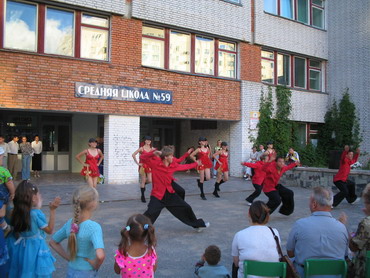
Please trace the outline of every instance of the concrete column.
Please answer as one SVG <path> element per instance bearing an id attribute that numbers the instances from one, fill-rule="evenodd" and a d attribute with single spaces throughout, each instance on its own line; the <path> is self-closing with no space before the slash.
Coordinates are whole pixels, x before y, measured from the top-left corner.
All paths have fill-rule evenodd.
<path id="1" fill-rule="evenodd" d="M 106 115 L 104 121 L 104 153 L 105 151 L 104 167 L 105 183 L 112 184 L 117 184 L 138 183 L 139 180 L 138 167 L 134 162 L 131 155 L 139 147 L 140 127 L 140 117 L 128 116 Z"/>

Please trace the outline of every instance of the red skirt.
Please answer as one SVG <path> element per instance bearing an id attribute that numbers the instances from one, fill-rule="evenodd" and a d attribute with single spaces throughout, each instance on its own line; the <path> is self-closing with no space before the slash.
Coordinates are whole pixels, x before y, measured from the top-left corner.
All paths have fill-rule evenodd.
<path id="1" fill-rule="evenodd" d="M 152 172 L 151 168 L 147 165 L 145 164 L 141 164 L 143 165 L 139 167 L 139 172 L 140 174 L 144 174 L 145 172 L 145 174 L 150 173 Z"/>
<path id="2" fill-rule="evenodd" d="M 83 168 L 80 173 L 81 173 L 82 176 L 99 177 L 100 175 L 100 173 L 97 165 L 93 166 L 95 165 L 91 165 L 88 167 L 83 167 Z"/>
<path id="3" fill-rule="evenodd" d="M 226 161 L 227 162 L 222 162 L 221 166 L 218 162 L 217 162 L 215 166 L 215 170 L 219 171 L 220 172 L 227 172 L 229 171 L 228 162 Z"/>

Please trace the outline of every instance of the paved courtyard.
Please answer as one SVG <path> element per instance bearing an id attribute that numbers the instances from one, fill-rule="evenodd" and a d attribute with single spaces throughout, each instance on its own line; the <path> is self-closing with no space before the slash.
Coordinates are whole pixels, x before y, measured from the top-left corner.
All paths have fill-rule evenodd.
<path id="1" fill-rule="evenodd" d="M 231 251 L 231 244 L 234 234 L 238 231 L 248 226 L 247 213 L 248 208 L 244 198 L 253 191 L 251 182 L 236 178 L 221 186 L 221 199 L 216 199 L 210 193 L 213 189 L 214 180 L 205 183 L 207 201 L 202 201 L 199 196 L 194 175 L 182 173 L 178 178 L 178 183 L 186 189 L 187 193 L 186 200 L 193 208 L 196 215 L 211 223 L 210 228 L 200 233 L 195 232 L 192 228 L 183 224 L 172 216 L 165 208 L 155 224 L 158 241 L 157 251 L 158 255 L 158 269 L 155 277 L 167 277 L 186 278 L 193 277 L 194 264 L 199 258 L 206 247 L 211 244 L 215 244 L 219 246 L 222 252 L 222 262 L 230 271 L 232 262 Z M 114 253 L 120 240 L 120 229 L 125 226 L 126 218 L 135 213 L 143 213 L 147 206 L 139 201 L 139 191 L 137 185 L 99 185 L 98 190 L 100 194 L 101 203 L 93 218 L 103 226 L 105 244 L 106 258 L 99 272 L 99 277 L 120 277 L 113 272 Z M 44 212 L 48 215 L 48 209 L 46 205 L 54 196 L 58 195 L 62 197 L 62 206 L 57 210 L 56 223 L 56 231 L 72 216 L 72 210 L 69 204 L 73 190 L 83 182 L 79 176 L 67 175 L 65 177 L 45 176 L 34 184 L 38 184 L 44 197 Z M 298 219 L 309 215 L 308 200 L 311 190 L 294 187 L 296 208 L 294 213 L 288 217 L 275 213 L 271 216 L 270 226 L 278 228 L 284 247 L 292 224 Z M 348 230 L 355 231 L 358 223 L 363 216 L 361 209 L 363 204 L 350 205 L 344 202 L 338 208 L 333 211 L 333 216 L 338 217 L 343 210 L 349 217 Z M 54 277 L 65 277 L 67 263 L 62 258 L 55 254 L 57 260 L 56 265 L 57 270 Z M 266 201 L 266 197 L 262 194 L 259 199 Z M 149 196 L 149 190 L 145 193 Z"/>

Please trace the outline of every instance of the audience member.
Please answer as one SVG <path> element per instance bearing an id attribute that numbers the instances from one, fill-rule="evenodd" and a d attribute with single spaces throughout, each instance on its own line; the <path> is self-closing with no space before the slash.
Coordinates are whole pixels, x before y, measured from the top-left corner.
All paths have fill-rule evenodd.
<path id="1" fill-rule="evenodd" d="M 258 154 L 256 147 L 253 147 L 248 160 L 247 162 L 250 163 L 255 163 L 258 159 Z M 253 175 L 252 168 L 248 167 L 246 167 L 245 175 L 243 176 L 247 179 L 245 180 L 251 180 L 251 178 Z"/>
<path id="2" fill-rule="evenodd" d="M 299 154 L 291 147 L 288 152 L 285 159 L 287 165 L 291 164 L 292 163 L 298 162 L 300 161 L 299 156 Z"/>
<path id="3" fill-rule="evenodd" d="M 27 137 L 23 135 L 22 139 L 22 143 L 19 145 L 21 150 L 22 156 L 22 180 L 29 180 L 30 178 L 30 173 L 31 159 L 34 154 L 34 151 L 32 147 L 30 142 L 27 141 Z"/>
<path id="4" fill-rule="evenodd" d="M 16 180 L 17 176 L 18 168 L 18 157 L 19 147 L 18 140 L 19 140 L 18 136 L 14 135 L 12 138 L 12 141 L 8 142 L 8 169 L 11 174 L 11 175 L 13 178 L 13 180 Z"/>
<path id="5" fill-rule="evenodd" d="M 257 161 L 262 160 L 260 159 L 261 157 L 265 152 L 264 145 L 260 144 L 262 145 L 259 145 L 259 150 L 257 156 Z"/>
<path id="6" fill-rule="evenodd" d="M 221 253 L 220 248 L 214 245 L 211 245 L 206 248 L 204 253 L 202 256 L 200 261 L 198 261 L 195 267 L 195 274 L 200 278 L 231 278 L 230 274 L 227 269 L 223 266 L 219 264 L 221 257 Z M 207 262 L 207 266 L 204 266 L 205 262 Z"/>
<path id="7" fill-rule="evenodd" d="M 4 154 L 3 152 L 2 167 L 7 168 L 7 162 L 9 149 L 8 145 L 5 141 L 5 140 L 4 136 L 0 135 L 0 147 L 3 148 Z"/>

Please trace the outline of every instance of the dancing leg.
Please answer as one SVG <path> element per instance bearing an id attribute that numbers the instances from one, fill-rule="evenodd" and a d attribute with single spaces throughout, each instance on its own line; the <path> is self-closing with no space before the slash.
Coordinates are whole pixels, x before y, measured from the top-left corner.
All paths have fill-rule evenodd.
<path id="1" fill-rule="evenodd" d="M 174 181 L 172 181 L 172 186 L 175 191 L 180 197 L 180 198 L 184 200 L 185 198 L 185 191 L 183 187 L 182 187 Z"/>
<path id="2" fill-rule="evenodd" d="M 272 214 L 281 203 L 281 198 L 278 191 L 274 190 L 266 193 L 265 194 L 269 199 L 266 205 L 267 205 L 270 210 L 270 214 Z"/>
<path id="3" fill-rule="evenodd" d="M 201 193 L 200 196 L 202 199 L 202 200 L 206 200 L 206 198 L 204 192 L 204 187 L 203 189 L 204 184 L 205 170 L 200 170 L 200 179 L 198 179 L 198 186 L 200 190 Z"/>
<path id="4" fill-rule="evenodd" d="M 257 184 L 253 184 L 253 185 L 255 189 L 255 191 L 250 195 L 246 198 L 246 201 L 249 203 L 253 203 L 254 199 L 255 199 L 260 195 L 262 190 L 262 186 Z"/>
<path id="5" fill-rule="evenodd" d="M 150 196 L 150 199 L 147 210 L 144 213 L 144 215 L 148 217 L 151 221 L 153 225 L 154 223 L 159 216 L 161 212 L 161 210 L 165 207 L 165 203 L 162 198 L 162 200 L 160 200 L 153 196 Z"/>
<path id="6" fill-rule="evenodd" d="M 280 209 L 279 208 L 279 213 L 283 214 L 284 215 L 289 215 L 293 213 L 294 209 L 294 192 L 280 184 L 277 184 L 279 185 L 275 188 L 278 190 L 280 197 L 281 195 L 282 205 Z"/>

